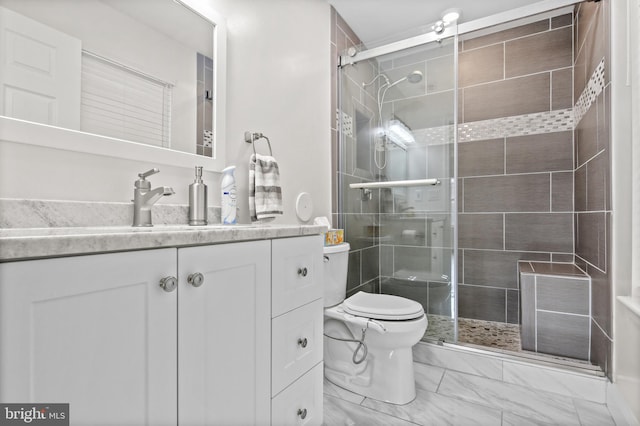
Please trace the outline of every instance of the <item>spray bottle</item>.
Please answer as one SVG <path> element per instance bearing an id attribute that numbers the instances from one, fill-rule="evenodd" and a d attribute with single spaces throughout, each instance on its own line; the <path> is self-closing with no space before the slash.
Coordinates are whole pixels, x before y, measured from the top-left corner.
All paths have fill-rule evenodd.
<path id="1" fill-rule="evenodd" d="M 237 212 L 236 207 L 236 184 L 234 174 L 236 166 L 230 166 L 222 170 L 223 175 L 221 181 L 221 208 L 222 224 L 236 224 L 237 222 L 236 216 Z"/>

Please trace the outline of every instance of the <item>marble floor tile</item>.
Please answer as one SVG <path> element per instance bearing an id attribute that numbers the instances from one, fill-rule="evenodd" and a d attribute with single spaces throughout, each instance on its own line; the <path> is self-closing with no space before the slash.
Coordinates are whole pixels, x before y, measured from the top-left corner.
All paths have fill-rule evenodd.
<path id="1" fill-rule="evenodd" d="M 602 404 L 578 399 L 574 399 L 574 403 L 582 426 L 615 426 L 615 422 L 612 417 L 606 405 Z"/>
<path id="2" fill-rule="evenodd" d="M 348 402 L 335 397 L 324 395 L 324 426 L 415 426 L 414 424 L 398 418 L 378 412 L 366 407 Z"/>
<path id="3" fill-rule="evenodd" d="M 352 392 L 342 388 L 330 382 L 324 377 L 324 394 L 329 396 L 333 396 L 355 404 L 361 404 L 365 397 Z"/>
<path id="4" fill-rule="evenodd" d="M 469 402 L 492 407 L 519 415 L 526 418 L 536 419 L 542 422 L 566 425 L 580 425 L 577 413 L 571 398 L 551 393 L 531 389 L 520 386 L 489 379 L 451 371 L 446 371 L 437 393 L 461 399 Z"/>
<path id="5" fill-rule="evenodd" d="M 579 426 L 616 426 L 606 405 L 601 403 L 600 378 L 569 371 L 562 371 L 555 368 L 530 365 L 520 361 L 504 360 L 481 353 L 428 344 L 419 344 L 414 347 L 414 367 L 417 395 L 416 399 L 408 404 L 400 406 L 369 399 L 343 389 L 325 380 L 325 425 L 361 425 L 438 426 L 443 425 L 468 426 L 498 425 L 509 426 Z M 595 380 L 596 390 L 589 389 Z"/>
<path id="6" fill-rule="evenodd" d="M 420 389 L 433 392 L 436 392 L 444 374 L 445 369 L 430 365 L 414 362 L 414 370 L 416 386 L 416 389 Z"/>
<path id="7" fill-rule="evenodd" d="M 467 351 L 425 343 L 419 343 L 413 347 L 413 355 L 414 361 L 466 373 L 499 380 L 502 380 L 502 361 L 494 357 L 481 355 Z"/>
<path id="8" fill-rule="evenodd" d="M 503 412 L 502 426 L 558 426 L 558 423 L 549 423 L 541 421 L 536 418 L 529 418 L 523 417 L 513 413 L 507 412 Z"/>
<path id="9" fill-rule="evenodd" d="M 362 405 L 383 413 L 406 420 L 419 425 L 461 425 L 488 426 L 501 424 L 501 414 L 500 410 L 460 400 L 454 397 L 450 397 L 418 389 L 416 399 L 409 404 L 401 405 L 389 404 L 367 398 Z"/>
<path id="10" fill-rule="evenodd" d="M 581 374 L 527 364 L 503 361 L 503 380 L 506 382 L 572 397 L 600 403 L 606 403 L 606 387 L 607 379 L 602 377 L 591 377 Z"/>

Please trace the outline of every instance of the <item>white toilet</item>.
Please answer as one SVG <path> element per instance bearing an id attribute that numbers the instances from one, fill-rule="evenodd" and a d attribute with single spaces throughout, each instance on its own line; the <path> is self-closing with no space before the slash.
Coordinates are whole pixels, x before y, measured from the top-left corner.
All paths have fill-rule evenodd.
<path id="1" fill-rule="evenodd" d="M 427 327 L 427 319 L 421 304 L 412 300 L 396 296 L 358 292 L 345 300 L 347 279 L 349 243 L 324 247 L 324 270 L 325 274 L 324 293 L 324 370 L 326 379 L 338 386 L 363 396 L 390 403 L 403 404 L 411 402 L 416 395 L 413 365 L 412 347 L 422 338 Z"/>

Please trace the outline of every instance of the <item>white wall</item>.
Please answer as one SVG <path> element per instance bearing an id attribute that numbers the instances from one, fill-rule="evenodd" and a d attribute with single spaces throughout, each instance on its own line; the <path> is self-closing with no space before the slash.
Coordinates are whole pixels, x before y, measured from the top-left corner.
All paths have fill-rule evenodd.
<path id="1" fill-rule="evenodd" d="M 331 208 L 330 149 L 330 6 L 323 0 L 213 0 L 216 9 L 227 18 L 228 40 L 227 144 L 226 148 L 227 164 L 237 164 L 236 176 L 240 194 L 246 194 L 248 186 L 248 163 L 252 148 L 243 141 L 244 131 L 261 132 L 270 138 L 274 156 L 279 162 L 283 189 L 284 216 L 276 221 L 283 223 L 296 223 L 295 199 L 302 190 L 311 193 L 314 205 L 313 216 L 330 216 Z M 241 222 L 248 222 L 248 198 L 243 196 L 239 200 Z M 267 143 L 263 139 L 255 146 L 259 153 L 268 153 Z"/>
<path id="2" fill-rule="evenodd" d="M 298 223 L 295 212 L 295 200 L 300 191 L 310 192 L 314 203 L 314 216 L 330 214 L 330 95 L 329 35 L 330 21 L 329 5 L 322 0 L 211 0 L 218 11 L 228 19 L 227 116 L 227 164 L 236 164 L 241 222 L 248 223 L 248 163 L 251 147 L 243 141 L 244 130 L 264 133 L 271 139 L 275 157 L 280 163 L 285 213 L 278 223 Z M 0 140 L 0 198 L 52 199 L 126 202 L 132 199 L 134 182 L 138 173 L 155 166 L 160 167 L 161 173 L 150 178 L 153 186 L 173 186 L 176 196 L 162 198 L 161 203 L 187 204 L 187 187 L 193 180 L 193 169 L 189 167 L 176 167 L 7 142 Z M 208 172 L 204 175 L 210 190 L 211 205 L 219 205 L 219 174 Z M 265 153 L 266 145 L 258 144 L 259 152 Z"/>
<path id="3" fill-rule="evenodd" d="M 614 336 L 613 345 L 614 361 L 613 376 L 616 393 L 620 394 L 635 417 L 635 423 L 640 422 L 640 407 L 638 403 L 640 390 L 640 319 L 615 298 L 629 296 L 633 293 L 632 272 L 637 275 L 639 268 L 637 251 L 640 247 L 638 243 L 632 244 L 632 234 L 638 239 L 640 222 L 637 217 L 633 218 L 632 197 L 637 207 L 637 199 L 640 195 L 637 166 L 632 164 L 632 157 L 637 157 L 637 150 L 640 146 L 640 136 L 637 121 L 631 118 L 639 116 L 636 108 L 640 103 L 636 102 L 632 109 L 631 94 L 632 90 L 637 98 L 640 81 L 640 51 L 638 47 L 638 0 L 609 0 L 611 5 L 612 56 L 612 111 L 611 115 L 612 149 L 612 195 L 613 207 L 612 238 L 613 244 L 612 263 L 614 290 Z M 626 424 L 634 424 L 633 419 L 622 421 Z M 638 276 L 633 276 L 633 280 L 639 280 Z M 629 40 L 631 49 L 627 50 Z"/>

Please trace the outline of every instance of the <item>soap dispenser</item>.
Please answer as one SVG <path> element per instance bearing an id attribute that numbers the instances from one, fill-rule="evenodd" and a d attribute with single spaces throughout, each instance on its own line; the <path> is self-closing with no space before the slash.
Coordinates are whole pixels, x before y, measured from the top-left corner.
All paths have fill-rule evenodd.
<path id="1" fill-rule="evenodd" d="M 207 201 L 207 185 L 203 183 L 202 176 L 202 166 L 195 166 L 195 181 L 189 187 L 189 225 L 194 226 L 200 226 L 207 225 L 207 214 L 208 210 Z"/>

